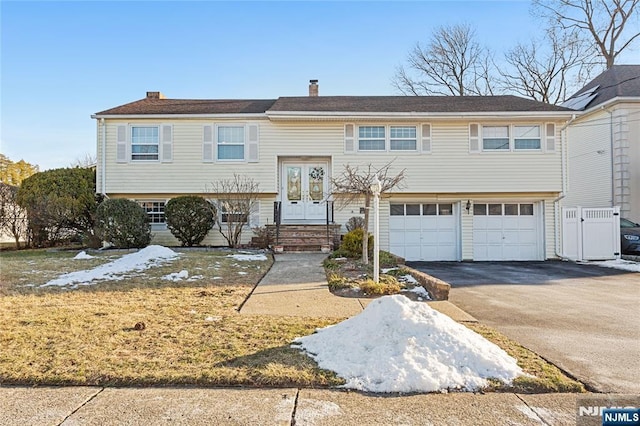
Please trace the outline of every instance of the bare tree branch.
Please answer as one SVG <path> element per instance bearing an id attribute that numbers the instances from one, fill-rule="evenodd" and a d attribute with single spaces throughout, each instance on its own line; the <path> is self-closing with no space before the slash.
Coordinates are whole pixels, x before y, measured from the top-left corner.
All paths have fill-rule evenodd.
<path id="1" fill-rule="evenodd" d="M 206 192 L 210 194 L 209 200 L 212 206 L 216 219 L 216 225 L 219 232 L 225 239 L 230 247 L 238 247 L 241 242 L 241 235 L 245 225 L 248 225 L 251 213 L 255 206 L 259 193 L 259 183 L 254 181 L 251 177 L 234 174 L 233 178 L 227 179 L 221 179 L 211 183 L 211 187 L 207 187 Z"/>
<path id="2" fill-rule="evenodd" d="M 552 25 L 557 25 L 566 30 L 577 30 L 595 44 L 596 55 L 603 59 L 607 69 L 613 66 L 618 56 L 631 45 L 631 43 L 640 37 L 637 24 L 638 14 L 633 15 L 639 5 L 640 0 L 533 0 L 534 5 L 542 16 L 550 18 Z M 625 31 L 626 27 L 631 29 Z"/>
<path id="3" fill-rule="evenodd" d="M 416 75 L 411 76 L 403 66 L 398 68 L 392 83 L 400 92 L 409 95 L 451 95 L 455 96 L 474 95 L 486 95 L 494 93 L 493 64 L 488 51 L 480 46 L 475 39 L 475 31 L 467 24 L 461 24 L 450 26 L 443 26 L 435 30 L 426 46 L 417 43 L 408 56 L 407 60 L 408 66 Z"/>
<path id="4" fill-rule="evenodd" d="M 405 173 L 405 168 L 396 174 L 392 174 L 391 169 L 394 159 L 381 167 L 377 168 L 370 163 L 362 167 L 346 164 L 341 174 L 331 180 L 333 194 L 339 196 L 337 199 L 338 205 L 342 207 L 357 202 L 364 199 L 365 205 L 364 222 L 362 262 L 368 265 L 368 239 L 369 211 L 372 197 L 371 186 L 377 176 L 381 183 L 381 194 L 388 192 L 395 188 L 401 189 L 404 185 Z M 380 243 L 376 241 L 375 244 Z"/>
<path id="5" fill-rule="evenodd" d="M 531 40 L 529 44 L 519 44 L 505 54 L 505 60 L 511 66 L 500 71 L 502 78 L 502 84 L 505 90 L 543 102 L 555 104 L 559 103 L 566 99 L 568 92 L 577 90 L 590 75 L 593 66 L 584 55 L 586 49 L 584 41 L 580 38 L 576 32 L 560 34 L 557 30 L 548 30 L 543 40 Z"/>

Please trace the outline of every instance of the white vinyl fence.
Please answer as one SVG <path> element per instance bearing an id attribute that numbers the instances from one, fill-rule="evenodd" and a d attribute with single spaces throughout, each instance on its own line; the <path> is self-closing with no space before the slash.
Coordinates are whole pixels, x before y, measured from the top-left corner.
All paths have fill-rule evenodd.
<path id="1" fill-rule="evenodd" d="M 562 227 L 562 238 L 563 256 L 573 260 L 581 261 L 586 260 L 607 260 L 620 258 L 620 238 L 619 207 L 607 208 L 584 208 L 580 207 L 570 208 L 564 207 L 562 211 L 563 222 Z"/>

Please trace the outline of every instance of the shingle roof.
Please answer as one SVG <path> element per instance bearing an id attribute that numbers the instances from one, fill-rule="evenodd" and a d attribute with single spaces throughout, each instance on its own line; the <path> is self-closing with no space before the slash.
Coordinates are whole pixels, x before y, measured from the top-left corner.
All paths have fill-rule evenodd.
<path id="1" fill-rule="evenodd" d="M 640 65 L 615 65 L 599 75 L 568 99 L 575 98 L 582 94 L 590 91 L 597 86 L 599 86 L 595 91 L 596 96 L 586 105 L 582 109 L 592 108 L 609 100 L 618 97 L 640 97 Z"/>
<path id="2" fill-rule="evenodd" d="M 302 112 L 311 113 L 315 112 L 364 113 L 428 113 L 507 112 L 565 112 L 570 110 L 565 108 L 515 96 L 341 96 L 308 96 L 304 97 L 282 97 L 276 100 L 192 100 L 184 99 L 146 98 L 97 113 L 98 115 L 207 114 L 258 114 L 267 112 Z"/>
<path id="3" fill-rule="evenodd" d="M 97 113 L 96 115 L 128 115 L 169 114 L 257 114 L 264 113 L 276 100 L 208 100 L 198 99 L 194 100 L 184 99 L 159 99 L 145 98 L 140 100 L 129 103 Z"/>
<path id="4" fill-rule="evenodd" d="M 375 96 L 320 96 L 316 97 L 280 97 L 269 110 L 269 112 L 281 111 L 298 112 L 362 112 L 385 113 L 406 112 L 439 113 L 493 112 L 570 111 L 565 108 L 515 96 Z"/>

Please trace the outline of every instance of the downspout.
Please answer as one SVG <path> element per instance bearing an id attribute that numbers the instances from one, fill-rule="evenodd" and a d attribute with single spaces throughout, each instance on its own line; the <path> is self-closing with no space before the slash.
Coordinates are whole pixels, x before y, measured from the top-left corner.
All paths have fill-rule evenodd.
<path id="1" fill-rule="evenodd" d="M 571 119 L 566 122 L 564 126 L 560 129 L 561 143 L 560 142 L 561 156 L 561 193 L 554 201 L 554 209 L 556 225 L 555 228 L 556 232 L 555 245 L 555 255 L 561 259 L 566 260 L 560 249 L 561 231 L 559 236 L 558 233 L 561 228 L 560 207 L 559 203 L 566 195 L 568 185 L 566 176 L 567 172 L 566 156 L 565 151 L 567 127 L 574 121 L 577 119 L 576 114 L 573 114 Z"/>
<path id="2" fill-rule="evenodd" d="M 101 166 L 101 194 L 106 197 L 106 127 L 105 118 L 100 118 L 100 124 L 102 128 L 101 133 L 102 137 L 102 141 Z"/>

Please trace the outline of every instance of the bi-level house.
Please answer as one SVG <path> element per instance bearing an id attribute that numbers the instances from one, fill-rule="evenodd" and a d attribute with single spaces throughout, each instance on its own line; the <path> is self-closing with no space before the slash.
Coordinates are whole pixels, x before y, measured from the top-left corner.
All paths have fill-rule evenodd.
<path id="1" fill-rule="evenodd" d="M 148 210 L 157 244 L 178 244 L 164 226 L 163 206 L 170 198 L 190 193 L 216 199 L 206 190 L 215 179 L 231 178 L 234 173 L 250 176 L 260 183 L 260 199 L 244 237 L 249 240 L 252 227 L 282 222 L 282 226 L 332 222 L 343 226 L 350 217 L 361 215 L 362 204 L 332 206 L 331 178 L 340 174 L 345 165 L 379 167 L 393 160 L 390 175 L 405 169 L 404 186 L 383 196 L 380 207 L 380 247 L 411 260 L 540 260 L 556 257 L 559 231 L 558 201 L 564 194 L 566 182 L 566 151 L 565 128 L 575 111 L 513 96 L 467 97 L 345 96 L 318 96 L 317 81 L 311 80 L 308 97 L 283 97 L 273 100 L 208 100 L 168 99 L 158 92 L 148 92 L 146 98 L 94 114 L 97 124 L 97 191 L 107 196 L 133 198 Z M 212 230 L 205 244 L 224 245 L 224 240 Z"/>

